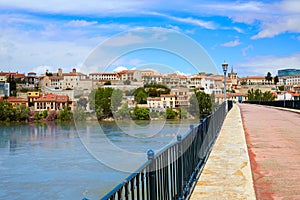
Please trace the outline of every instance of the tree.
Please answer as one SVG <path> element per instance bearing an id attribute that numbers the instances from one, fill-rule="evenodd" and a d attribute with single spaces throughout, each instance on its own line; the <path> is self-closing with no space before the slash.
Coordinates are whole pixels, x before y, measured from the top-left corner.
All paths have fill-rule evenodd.
<path id="1" fill-rule="evenodd" d="M 252 90 L 248 90 L 248 100 L 251 101 L 270 101 L 275 99 L 275 96 L 269 91 L 267 91 L 263 93 L 262 94 L 261 90 L 257 89 L 254 91 L 253 92 L 253 88 Z"/>
<path id="2" fill-rule="evenodd" d="M 98 119 L 113 117 L 113 115 L 112 111 L 117 111 L 118 107 L 121 105 L 122 97 L 122 91 L 118 89 L 108 88 L 99 88 L 96 90 L 94 90 L 90 93 L 89 98 L 91 108 L 95 110 Z"/>
<path id="3" fill-rule="evenodd" d="M 150 112 L 148 108 L 140 108 L 136 106 L 134 109 L 134 115 L 136 119 L 143 120 L 149 120 L 150 118 Z"/>
<path id="4" fill-rule="evenodd" d="M 122 100 L 123 98 L 123 94 L 122 90 L 118 89 L 114 89 L 112 94 L 111 99 L 112 110 L 115 111 L 119 110 L 118 109 L 121 105 Z"/>
<path id="5" fill-rule="evenodd" d="M 190 104 L 189 111 L 194 117 L 198 117 L 202 118 L 206 115 L 210 113 L 212 109 L 212 104 L 210 95 L 205 93 L 201 91 L 196 91 L 195 89 L 195 92 L 190 99 Z"/>
<path id="6" fill-rule="evenodd" d="M 278 86 L 278 88 L 280 91 L 284 91 L 284 85 L 280 85 L 282 86 Z"/>
<path id="7" fill-rule="evenodd" d="M 13 76 L 9 75 L 7 82 L 9 83 L 10 91 L 10 96 L 16 96 L 16 90 L 17 88 L 16 83 L 17 85 L 16 81 Z"/>
<path id="8" fill-rule="evenodd" d="M 178 114 L 181 119 L 184 119 L 188 117 L 188 113 L 187 110 L 181 107 L 179 109 L 179 114 Z"/>
<path id="9" fill-rule="evenodd" d="M 73 111 L 73 116 L 74 120 L 79 121 L 84 121 L 86 118 L 86 114 L 83 108 L 84 107 L 79 106 L 81 107 L 76 107 Z"/>
<path id="10" fill-rule="evenodd" d="M 263 93 L 262 97 L 262 101 L 271 101 L 275 100 L 275 96 L 269 91 L 267 91 Z"/>
<path id="11" fill-rule="evenodd" d="M 121 108 L 115 113 L 115 117 L 117 118 L 126 119 L 130 119 L 130 110 L 127 103 L 123 104 Z"/>
<path id="12" fill-rule="evenodd" d="M 177 112 L 176 112 L 171 108 L 167 108 L 166 111 L 166 118 L 169 119 L 175 119 L 177 116 Z"/>
<path id="13" fill-rule="evenodd" d="M 274 84 L 277 85 L 277 84 L 279 81 L 279 80 L 278 76 L 275 76 L 274 79 Z"/>
<path id="14" fill-rule="evenodd" d="M 51 111 L 50 111 L 48 115 L 45 119 L 47 121 L 52 121 L 56 120 L 58 115 L 57 111 L 53 110 Z"/>
<path id="15" fill-rule="evenodd" d="M 271 74 L 272 73 L 268 72 L 266 77 L 265 78 L 266 81 L 268 81 L 268 83 L 272 82 L 273 79 Z"/>
<path id="16" fill-rule="evenodd" d="M 12 107 L 11 103 L 7 102 L 0 102 L 0 121 L 24 121 L 28 119 L 29 115 L 29 109 L 24 105 L 15 105 L 15 107 Z"/>
<path id="17" fill-rule="evenodd" d="M 57 118 L 61 121 L 70 121 L 73 117 L 71 112 L 68 106 L 64 106 L 64 107 L 63 109 L 59 111 Z"/>
<path id="18" fill-rule="evenodd" d="M 132 82 L 128 79 L 123 82 L 125 86 L 126 85 L 130 85 L 131 83 Z"/>
<path id="19" fill-rule="evenodd" d="M 80 98 L 77 102 L 77 104 L 83 108 L 85 111 L 87 106 L 88 100 L 86 98 Z"/>
<path id="20" fill-rule="evenodd" d="M 137 88 L 134 93 L 135 99 L 135 101 L 139 104 L 146 104 L 147 102 L 147 96 L 148 96 L 144 88 L 142 87 L 138 88 Z"/>

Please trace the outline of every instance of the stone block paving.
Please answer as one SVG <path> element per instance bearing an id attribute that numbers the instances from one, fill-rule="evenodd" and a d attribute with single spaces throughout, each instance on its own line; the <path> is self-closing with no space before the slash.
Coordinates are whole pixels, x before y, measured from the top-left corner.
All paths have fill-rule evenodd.
<path id="1" fill-rule="evenodd" d="M 256 199 L 254 190 L 251 170 L 247 147 L 239 107 L 235 104 L 232 109 L 228 114 L 221 129 L 219 136 L 214 146 L 207 162 L 191 196 L 191 200 L 206 199 L 212 200 L 215 199 Z"/>

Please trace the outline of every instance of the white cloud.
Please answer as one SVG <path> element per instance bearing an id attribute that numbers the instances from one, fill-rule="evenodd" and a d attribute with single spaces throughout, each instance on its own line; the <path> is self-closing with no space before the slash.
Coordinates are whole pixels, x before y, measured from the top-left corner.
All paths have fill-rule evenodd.
<path id="1" fill-rule="evenodd" d="M 299 27 L 300 21 L 300 15 L 292 15 L 294 16 L 289 16 L 281 17 L 269 22 L 264 22 L 262 26 L 262 30 L 256 35 L 253 36 L 252 39 L 269 38 L 271 38 L 282 33 L 287 32 L 293 32 L 300 33 L 300 25 Z"/>
<path id="2" fill-rule="evenodd" d="M 133 34 L 129 32 L 129 33 L 118 36 L 113 37 L 113 40 L 110 39 L 107 43 L 104 43 L 105 46 L 109 46 L 116 47 L 126 46 L 134 44 L 144 43 L 148 41 L 144 38 L 137 35 L 133 35 Z"/>
<path id="3" fill-rule="evenodd" d="M 177 17 L 161 13 L 155 12 L 144 12 L 144 14 L 148 14 L 150 15 L 163 17 L 179 22 L 192 25 L 197 26 L 208 29 L 216 29 L 217 27 L 217 26 L 214 22 L 210 21 L 206 21 L 189 17 L 183 18 L 185 17 Z"/>
<path id="4" fill-rule="evenodd" d="M 239 33 L 244 33 L 244 32 L 241 28 L 237 27 L 233 27 L 233 29 Z"/>
<path id="5" fill-rule="evenodd" d="M 98 23 L 97 21 L 93 21 L 79 20 L 72 20 L 70 21 L 65 25 L 69 26 L 80 27 L 84 27 L 94 25 Z"/>
<path id="6" fill-rule="evenodd" d="M 273 75 L 277 74 L 277 70 L 279 69 L 290 68 L 294 68 L 299 69 L 300 67 L 300 53 L 296 53 L 286 56 L 260 56 L 251 58 L 244 62 L 240 62 L 235 64 L 235 66 L 237 66 L 238 70 L 245 73 L 245 74 L 252 75 L 263 75 L 267 73 L 267 72 L 271 72 Z"/>
<path id="7" fill-rule="evenodd" d="M 138 0 L 122 1 L 107 1 L 89 0 L 85 1 L 79 0 L 75 0 L 71 1 L 67 0 L 62 0 L 40 1 L 29 0 L 25 3 L 21 0 L 2 0 L 0 3 L 0 7 L 3 8 L 9 9 L 28 10 L 34 12 L 40 12 L 68 14 L 89 14 L 106 15 L 114 13 L 123 13 L 127 12 L 137 11 L 147 4 L 151 4 L 151 2 Z"/>
<path id="8" fill-rule="evenodd" d="M 119 72 L 123 70 L 129 70 L 125 67 L 123 66 L 119 66 L 117 67 L 112 71 L 117 72 Z"/>
<path id="9" fill-rule="evenodd" d="M 248 46 L 242 49 L 242 54 L 243 56 L 247 56 L 247 53 L 248 51 L 253 49 L 253 45 L 248 45 Z"/>
<path id="10" fill-rule="evenodd" d="M 239 39 L 235 39 L 234 41 L 230 41 L 226 43 L 221 44 L 221 46 L 228 47 L 235 47 L 239 45 L 240 45 L 240 43 Z"/>

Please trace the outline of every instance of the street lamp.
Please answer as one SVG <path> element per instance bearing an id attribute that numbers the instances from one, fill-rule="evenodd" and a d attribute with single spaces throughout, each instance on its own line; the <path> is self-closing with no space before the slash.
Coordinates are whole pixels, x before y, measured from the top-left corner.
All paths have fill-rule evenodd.
<path id="1" fill-rule="evenodd" d="M 228 66 L 228 64 L 224 61 L 223 65 L 222 63 L 222 67 L 224 74 L 224 100 L 226 103 L 226 74 Z"/>
<path id="2" fill-rule="evenodd" d="M 284 107 L 285 107 L 286 93 L 286 78 L 283 78 L 284 88 Z"/>

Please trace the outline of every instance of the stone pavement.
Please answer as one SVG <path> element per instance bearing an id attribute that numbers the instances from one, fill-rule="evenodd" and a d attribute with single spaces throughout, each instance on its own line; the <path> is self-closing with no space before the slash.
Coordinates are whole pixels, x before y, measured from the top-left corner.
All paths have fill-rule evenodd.
<path id="1" fill-rule="evenodd" d="M 255 105 L 247 104 L 240 104 L 240 107 L 242 115 L 251 164 L 256 195 L 257 199 L 300 199 L 300 132 L 300 115 L 295 110 L 287 109 L 283 110 L 278 108 Z"/>
<path id="2" fill-rule="evenodd" d="M 191 196 L 191 200 L 203 199 L 207 199 L 211 200 L 216 199 L 256 199 L 254 189 L 250 164 L 246 142 L 239 107 L 235 104 L 232 109 L 228 114 L 221 129 L 220 133 L 200 177 Z"/>

